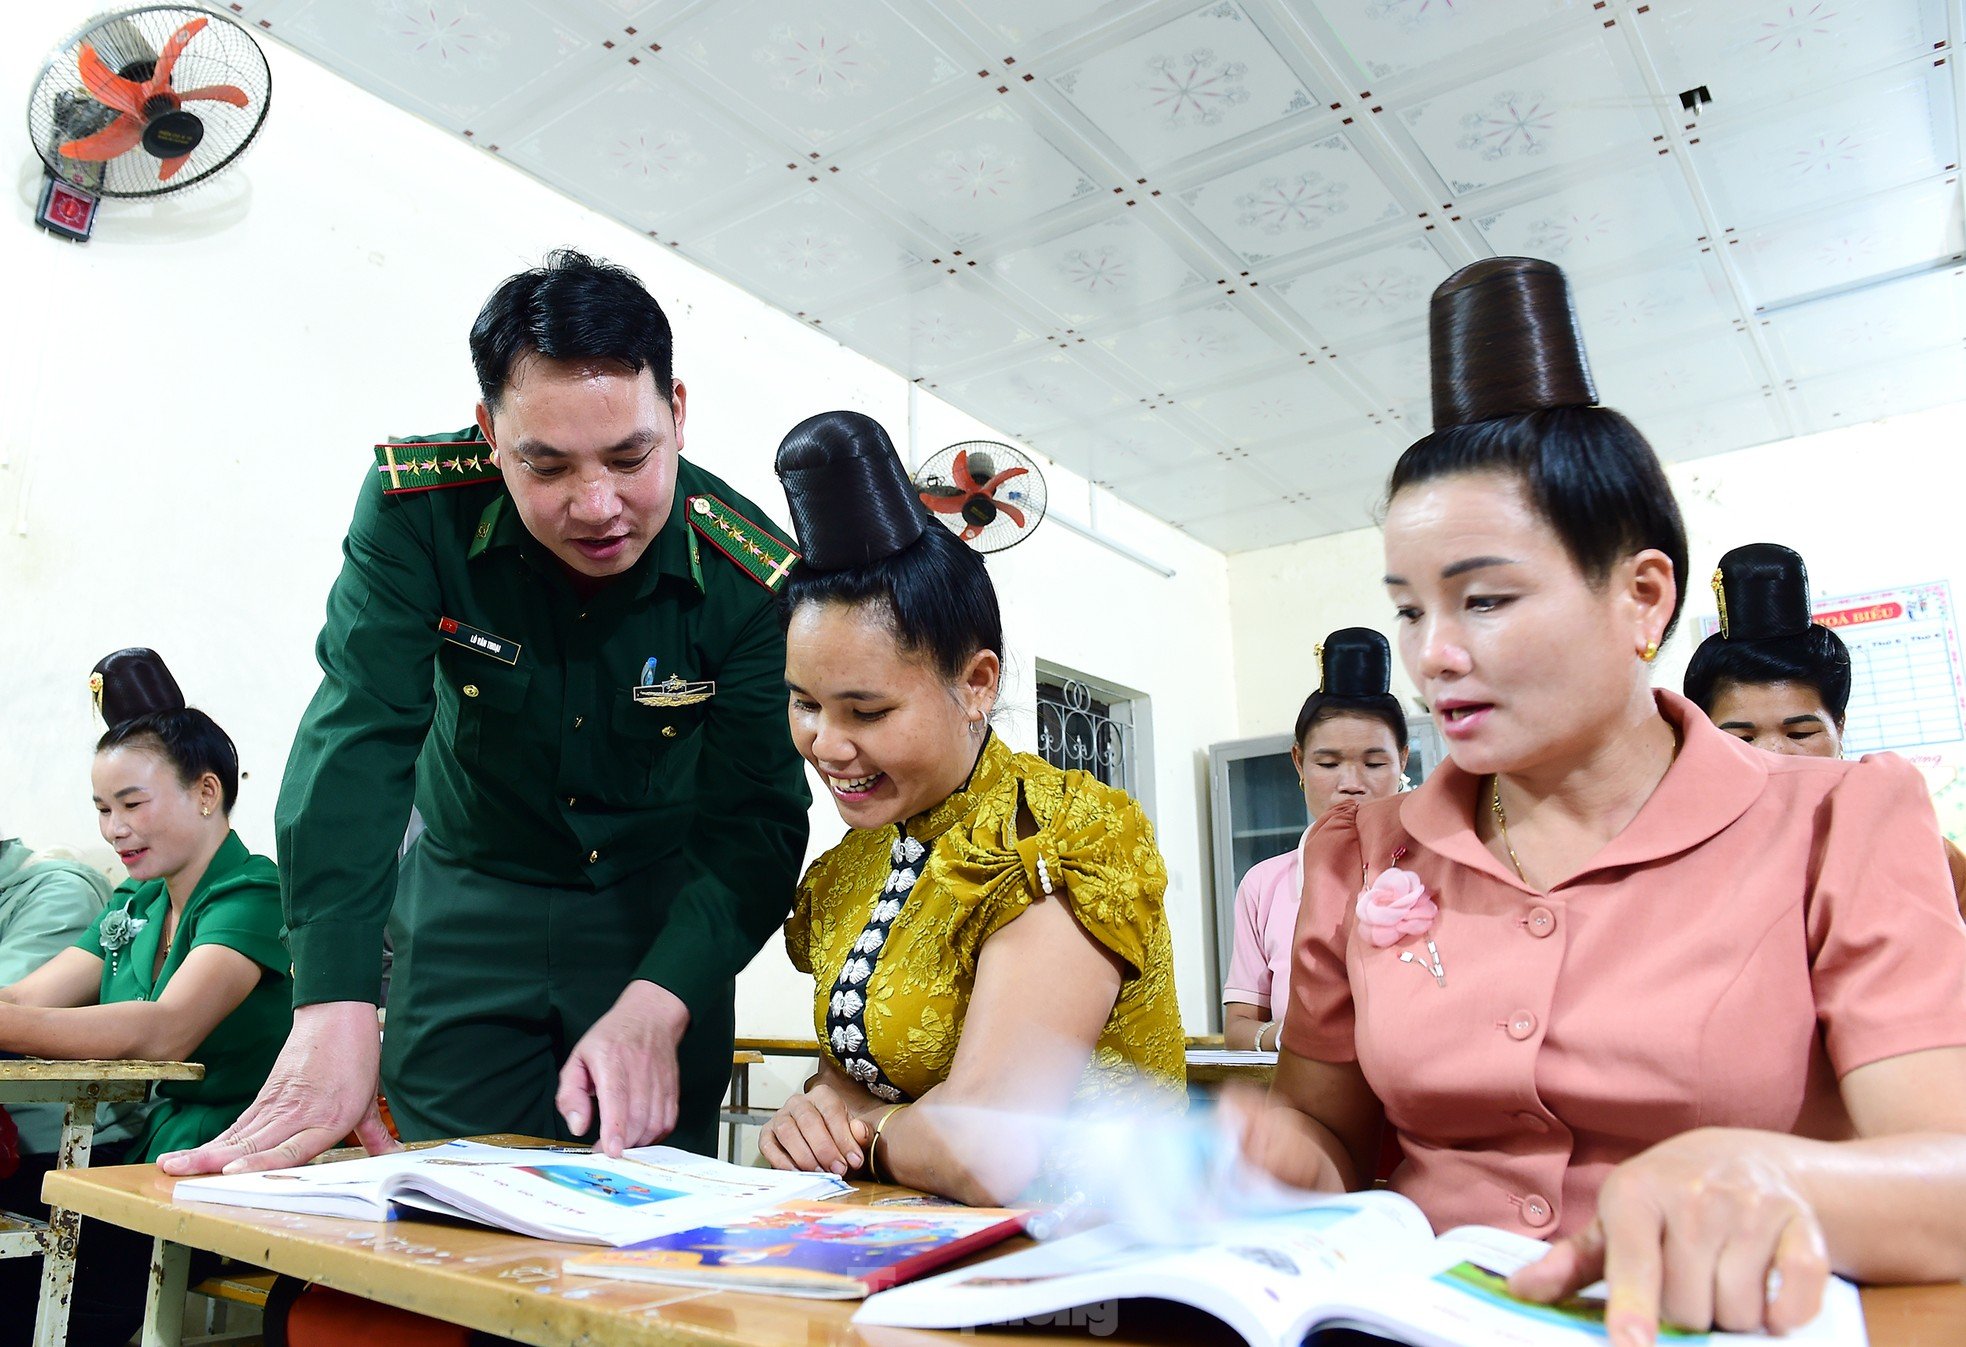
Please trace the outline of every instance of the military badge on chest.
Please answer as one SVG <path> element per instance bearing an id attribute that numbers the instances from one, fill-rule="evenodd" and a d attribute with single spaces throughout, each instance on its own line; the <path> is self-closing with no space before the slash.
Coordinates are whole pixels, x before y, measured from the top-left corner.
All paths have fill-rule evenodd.
<path id="1" fill-rule="evenodd" d="M 638 685 L 631 690 L 632 699 L 639 705 L 661 708 L 680 708 L 701 704 L 717 694 L 714 680 L 688 680 L 673 674 L 658 682 L 657 673 L 660 659 L 652 656 L 644 665 Z"/>

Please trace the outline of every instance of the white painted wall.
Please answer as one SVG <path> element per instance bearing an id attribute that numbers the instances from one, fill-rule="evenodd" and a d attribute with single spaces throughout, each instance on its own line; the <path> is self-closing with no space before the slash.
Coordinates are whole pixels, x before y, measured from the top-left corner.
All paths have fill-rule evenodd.
<path id="1" fill-rule="evenodd" d="M 79 247 L 42 234 L 31 222 L 40 166 L 18 133 L 6 139 L 14 186 L 0 229 L 0 512 L 0 834 L 73 847 L 108 866 L 87 793 L 88 748 L 95 735 L 84 679 L 94 660 L 114 647 L 151 644 L 165 654 L 188 694 L 235 735 L 247 777 L 235 823 L 250 847 L 270 851 L 272 807 L 293 728 L 317 681 L 311 652 L 350 506 L 377 437 L 463 426 L 475 399 L 464 336 L 491 286 L 559 245 L 572 244 L 632 266 L 666 305 L 677 330 L 677 373 L 691 389 L 685 452 L 785 518 L 770 460 L 783 431 L 813 411 L 844 405 L 877 415 L 906 444 L 906 381 L 602 217 L 268 42 L 277 95 L 261 141 L 229 172 L 195 191 L 150 205 L 106 204 L 94 241 Z M 1101 527 L 1178 571 L 1171 581 L 1056 526 L 990 564 L 1006 609 L 1011 684 L 1005 735 L 1018 748 L 1034 744 L 1033 669 L 1041 657 L 1141 690 L 1153 700 L 1156 815 L 1173 882 L 1170 898 L 1181 1000 L 1193 1031 L 1205 1024 L 1205 745 L 1235 732 L 1227 566 L 1223 556 L 1116 502 L 1101 506 Z M 810 986 L 772 942 L 740 982 L 739 1033 L 778 1036 L 810 1034 Z M 98 9 L 98 0 L 47 0 L 14 13 L 0 56 L 0 105 L 20 108 L 46 49 Z M 921 398 L 914 431 L 924 453 L 961 437 L 1002 438 L 945 405 Z M 1082 520 L 1088 512 L 1085 484 L 1053 470 L 1053 497 Z M 814 852 L 838 838 L 843 825 L 823 799 L 813 810 Z"/>
<path id="2" fill-rule="evenodd" d="M 1707 580 L 1724 551 L 1752 541 L 1780 541 L 1804 555 L 1816 594 L 1846 594 L 1940 579 L 1951 583 L 1955 606 L 1966 602 L 1966 549 L 1961 549 L 1960 509 L 1966 494 L 1966 403 L 1670 465 L 1669 473 L 1687 524 L 1692 576 L 1681 626 L 1657 662 L 1656 683 L 1677 690 L 1699 636 L 1698 619 L 1716 611 Z M 1380 578 L 1384 573 L 1380 531 L 1371 526 L 1335 536 L 1230 557 L 1239 735 L 1287 732 L 1304 697 L 1315 682 L 1311 645 L 1333 628 L 1359 623 L 1393 635 L 1392 614 Z M 1396 664 L 1395 690 L 1410 696 L 1411 684 Z M 1956 831 L 1965 820 L 1948 811 L 1946 821 Z"/>

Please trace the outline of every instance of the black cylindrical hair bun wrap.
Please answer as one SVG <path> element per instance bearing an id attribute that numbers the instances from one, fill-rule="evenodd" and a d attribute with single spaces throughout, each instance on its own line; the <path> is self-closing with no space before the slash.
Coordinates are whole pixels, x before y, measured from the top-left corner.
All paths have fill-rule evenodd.
<path id="1" fill-rule="evenodd" d="M 90 681 L 96 708 L 107 726 L 113 727 L 153 712 L 183 710 L 187 705 L 178 684 L 159 655 L 148 648 L 124 648 L 102 658 L 94 667 Z"/>
<path id="2" fill-rule="evenodd" d="M 931 521 L 885 429 L 863 413 L 841 410 L 810 417 L 789 431 L 779 447 L 775 467 L 783 486 L 805 566 L 821 571 L 844 570 L 864 566 L 904 550 L 920 538 Z"/>
<path id="3" fill-rule="evenodd" d="M 1433 426 L 1434 430 L 1552 408 L 1596 405 L 1598 401 L 1564 272 L 1552 263 L 1538 259 L 1503 256 L 1478 262 L 1458 270 L 1435 290 L 1430 309 Z"/>
<path id="4" fill-rule="evenodd" d="M 1720 635 L 1731 641 L 1760 641 L 1799 636 L 1807 632 L 1813 621 L 1806 568 L 1800 555 L 1788 547 L 1770 543 L 1755 543 L 1736 548 L 1722 556 L 1713 583 L 1720 616 Z"/>
<path id="5" fill-rule="evenodd" d="M 1389 643 L 1379 631 L 1365 628 L 1347 628 L 1331 632 L 1317 648 L 1320 671 L 1319 693 L 1342 697 L 1365 697 L 1386 695 L 1390 688 L 1391 658 Z"/>

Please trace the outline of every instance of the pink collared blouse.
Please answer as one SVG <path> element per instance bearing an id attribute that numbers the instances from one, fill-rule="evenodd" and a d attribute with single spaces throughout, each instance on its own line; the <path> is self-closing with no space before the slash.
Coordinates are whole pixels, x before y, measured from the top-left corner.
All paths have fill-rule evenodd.
<path id="1" fill-rule="evenodd" d="M 1223 1001 L 1268 1007 L 1263 1013 L 1280 1023 L 1286 1017 L 1290 970 L 1294 954 L 1293 940 L 1303 886 L 1302 850 L 1309 833 L 1308 828 L 1295 849 L 1258 863 L 1247 872 L 1237 887 L 1233 919 L 1234 936 L 1231 961 L 1224 987 Z"/>
<path id="2" fill-rule="evenodd" d="M 1833 1140 L 1851 1134 L 1837 1081 L 1856 1067 L 1908 1052 L 1966 1044 L 1966 928 L 1955 905 L 1929 797 L 1918 771 L 1893 754 L 1852 762 L 1762 753 L 1718 729 L 1685 698 L 1657 690 L 1657 704 L 1681 737 L 1679 756 L 1635 819 L 1580 871 L 1537 894 L 1486 849 L 1472 826 L 1482 781 L 1446 762 L 1410 795 L 1327 811 L 1309 838 L 1285 1048 L 1315 1061 L 1359 1063 L 1405 1150 L 1391 1185 L 1419 1203 L 1437 1229 L 1481 1222 L 1548 1239 L 1581 1229 L 1611 1168 L 1662 1140 L 1700 1126 L 1759 1128 Z M 1441 907 L 1431 931 L 1382 949 L 1352 935 L 1362 877 L 1380 874 L 1402 847 L 1399 866 L 1418 875 Z M 1434 939 L 1442 979 L 1426 970 L 1423 941 Z"/>

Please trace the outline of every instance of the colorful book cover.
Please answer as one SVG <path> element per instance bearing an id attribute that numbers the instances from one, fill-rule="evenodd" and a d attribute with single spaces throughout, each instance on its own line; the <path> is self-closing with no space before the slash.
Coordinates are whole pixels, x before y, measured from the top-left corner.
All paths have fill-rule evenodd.
<path id="1" fill-rule="evenodd" d="M 573 1274 L 834 1299 L 859 1298 L 909 1280 L 1021 1232 L 1027 1213 L 1021 1210 L 933 1206 L 888 1208 L 822 1203 L 788 1203 L 725 1225 L 705 1226 L 567 1260 L 563 1270 Z"/>

